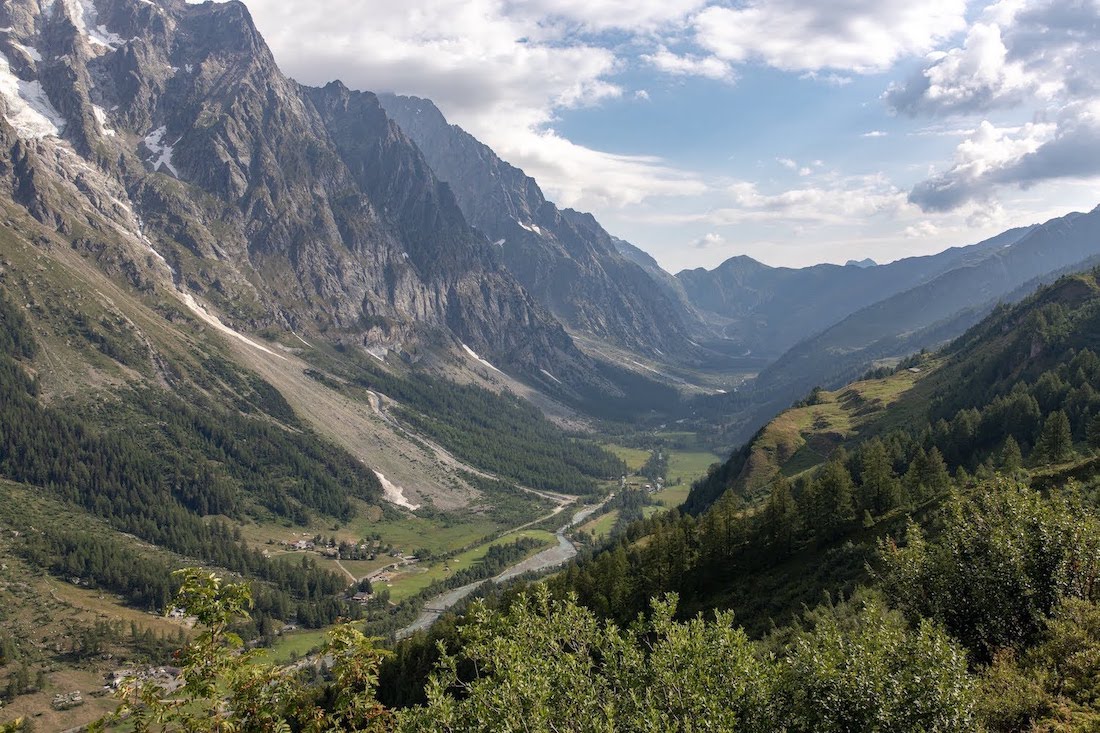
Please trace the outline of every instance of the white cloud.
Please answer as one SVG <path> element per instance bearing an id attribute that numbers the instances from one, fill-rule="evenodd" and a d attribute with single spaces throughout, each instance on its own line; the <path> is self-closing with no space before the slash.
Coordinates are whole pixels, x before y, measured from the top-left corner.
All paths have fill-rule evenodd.
<path id="1" fill-rule="evenodd" d="M 678 55 L 670 51 L 665 46 L 660 46 L 655 54 L 643 55 L 642 59 L 659 70 L 672 75 L 683 76 L 699 76 L 721 81 L 732 82 L 736 79 L 732 65 L 728 62 L 713 56 Z"/>
<path id="2" fill-rule="evenodd" d="M 726 240 L 721 234 L 710 232 L 705 234 L 694 242 L 693 246 L 699 249 L 705 249 L 713 247 L 720 247 L 726 245 Z"/>
<path id="3" fill-rule="evenodd" d="M 964 28 L 965 0 L 928 0 L 924 2 L 905 0 L 847 0 L 841 4 L 798 0 L 751 0 L 737 7 L 710 6 L 697 15 L 694 22 L 699 44 L 724 60 L 738 62 L 758 60 L 777 68 L 793 71 L 842 70 L 865 73 L 885 70 L 903 56 L 928 52 L 939 42 Z"/>
<path id="4" fill-rule="evenodd" d="M 318 85 L 337 77 L 353 88 L 430 97 L 449 119 L 482 140 L 506 160 L 527 170 L 559 203 L 589 207 L 630 204 L 652 196 L 691 195 L 702 190 L 702 183 L 650 156 L 614 155 L 574 144 L 553 131 L 553 122 L 563 110 L 593 105 L 623 96 L 623 89 L 611 80 L 623 66 L 615 51 L 568 29 L 570 24 L 593 29 L 620 28 L 640 32 L 661 23 L 677 23 L 701 2 L 694 0 L 628 2 L 624 0 L 525 2 L 497 0 L 408 0 L 402 3 L 379 3 L 368 0 L 318 0 L 306 4 L 266 0 L 249 0 L 248 5 L 284 71 L 303 83 Z"/>
<path id="5" fill-rule="evenodd" d="M 1011 186 L 1027 188 L 1038 183 L 1060 179 L 1086 180 L 1100 175 L 1100 84 L 1094 70 L 1100 66 L 1100 5 L 1091 0 L 1060 2 L 1053 0 L 1001 0 L 983 10 L 980 20 L 972 25 L 962 46 L 931 56 L 925 68 L 903 85 L 892 85 L 883 96 L 894 111 L 912 115 L 984 115 L 1000 109 L 1032 109 L 1034 122 L 1021 126 L 998 125 L 987 119 L 975 130 L 932 127 L 928 134 L 964 134 L 967 138 L 957 147 L 952 165 L 913 187 L 909 199 L 928 211 L 944 211 L 975 203 L 994 207 L 997 189 Z M 985 216 L 971 217 L 981 224 Z"/>
<path id="6" fill-rule="evenodd" d="M 878 216 L 897 216 L 914 209 L 906 201 L 906 195 L 881 175 L 844 177 L 833 176 L 818 185 L 809 185 L 771 193 L 762 192 L 755 182 L 739 181 L 729 185 L 725 190 L 727 203 L 706 213 L 682 218 L 683 220 L 705 222 L 716 226 L 748 223 L 752 222 L 793 223 L 804 225 L 856 225 Z"/>
<path id="7" fill-rule="evenodd" d="M 634 92 L 634 98 L 638 100 L 645 101 L 650 101 L 650 95 L 648 91 L 644 89 L 639 89 Z"/>
<path id="8" fill-rule="evenodd" d="M 579 146 L 551 131 L 521 131 L 510 136 L 503 157 L 529 172 L 537 170 L 540 185 L 550 193 L 552 199 L 562 206 L 588 208 L 616 207 L 636 204 L 657 196 L 700 196 L 708 190 L 708 185 L 697 176 L 670 166 L 657 157 L 616 155 Z"/>
<path id="9" fill-rule="evenodd" d="M 925 220 L 909 226 L 904 229 L 903 236 L 910 238 L 924 238 L 936 236 L 940 233 L 940 227 L 929 221 Z"/>
<path id="10" fill-rule="evenodd" d="M 884 97 L 894 110 L 908 114 L 952 114 L 978 112 L 1019 105 L 1024 102 L 1056 103 L 1100 96 L 1100 87 L 1094 72 L 1100 62 L 1100 6 L 1091 0 L 1060 2 L 1054 0 L 1001 0 L 985 8 L 981 20 L 972 25 L 962 46 L 930 56 L 927 66 L 904 84 L 891 86 Z"/>
<path id="11" fill-rule="evenodd" d="M 801 75 L 799 78 L 804 80 L 817 81 L 824 83 L 829 86 L 842 87 L 849 85 L 853 82 L 853 78 L 849 76 L 833 73 L 835 72 L 823 73 L 816 71 L 810 71 Z"/>
<path id="12" fill-rule="evenodd" d="M 509 11 L 543 24 L 556 21 L 576 25 L 586 30 L 597 31 L 613 30 L 652 31 L 663 26 L 680 24 L 692 12 L 703 6 L 707 0 L 511 0 Z"/>
<path id="13" fill-rule="evenodd" d="M 1001 106 L 1012 106 L 1020 103 L 1027 95 L 1035 93 L 1036 80 L 1029 76 L 1022 61 L 1010 61 L 1008 51 L 1002 39 L 1000 28 L 994 24 L 976 23 L 969 30 L 963 46 L 935 56 L 933 63 L 903 86 L 892 85 L 885 94 L 886 101 L 893 110 L 911 114 L 964 112 Z"/>
<path id="14" fill-rule="evenodd" d="M 862 134 L 861 137 L 868 138 L 877 138 L 889 136 L 887 132 L 879 130 L 872 130 Z"/>
<path id="15" fill-rule="evenodd" d="M 1033 154 L 1054 137 L 1056 129 L 1054 124 L 1030 124 L 1015 130 L 998 128 L 985 120 L 973 135 L 959 144 L 951 167 L 919 184 L 910 193 L 909 200 L 927 211 L 947 211 L 977 199 L 988 199 L 990 186 L 1027 157 Z"/>
<path id="16" fill-rule="evenodd" d="M 996 188 L 1007 186 L 1027 188 L 1041 182 L 1070 178 L 1086 179 L 1100 176 L 1100 101 L 1069 105 L 1055 123 L 1031 123 L 1019 128 L 1002 129 L 984 121 L 975 133 L 957 147 L 953 166 L 919 184 L 910 193 L 909 200 L 927 211 L 947 211 L 971 202 L 990 202 Z"/>

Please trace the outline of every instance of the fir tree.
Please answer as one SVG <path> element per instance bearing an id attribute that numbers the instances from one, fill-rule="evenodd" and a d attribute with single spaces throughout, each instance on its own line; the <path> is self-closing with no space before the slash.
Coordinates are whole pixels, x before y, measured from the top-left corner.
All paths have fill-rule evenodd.
<path id="1" fill-rule="evenodd" d="M 1073 453 L 1072 435 L 1068 418 L 1064 411 L 1059 410 L 1050 414 L 1045 422 L 1034 452 L 1034 463 L 1039 464 L 1052 464 L 1067 460 Z"/>
<path id="2" fill-rule="evenodd" d="M 861 477 L 860 496 L 861 508 L 870 509 L 879 514 L 885 513 L 901 504 L 901 486 L 881 440 L 875 438 L 866 444 L 860 453 L 860 473 Z"/>
<path id="3" fill-rule="evenodd" d="M 1006 472 L 1013 473 L 1020 470 L 1023 465 L 1023 458 L 1018 442 L 1010 435 L 1005 439 L 1000 452 L 1000 462 L 1001 466 Z"/>
<path id="4" fill-rule="evenodd" d="M 773 482 L 767 505 L 764 512 L 765 531 L 768 539 L 778 551 L 785 553 L 791 550 L 798 523 L 798 507 L 793 497 L 789 480 L 780 474 Z"/>
<path id="5" fill-rule="evenodd" d="M 1089 447 L 1096 449 L 1100 449 L 1100 412 L 1098 412 L 1088 421 L 1086 434 Z"/>
<path id="6" fill-rule="evenodd" d="M 821 511 L 818 521 L 821 537 L 831 539 L 843 531 L 845 525 L 854 519 L 853 496 L 853 482 L 849 472 L 842 462 L 834 458 L 824 468 L 815 483 L 817 495 Z"/>

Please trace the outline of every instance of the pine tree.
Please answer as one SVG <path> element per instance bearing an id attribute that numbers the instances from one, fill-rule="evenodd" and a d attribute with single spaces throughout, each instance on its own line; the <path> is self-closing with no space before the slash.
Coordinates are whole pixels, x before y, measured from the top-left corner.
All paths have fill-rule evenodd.
<path id="1" fill-rule="evenodd" d="M 923 477 L 924 467 L 927 461 L 927 455 L 922 446 L 918 448 L 910 463 L 903 480 L 904 487 L 908 503 L 913 504 L 918 503 L 924 499 L 928 493 L 927 487 L 923 485 Z"/>
<path id="2" fill-rule="evenodd" d="M 1013 473 L 1020 470 L 1023 465 L 1023 457 L 1018 443 L 1010 434 L 1005 440 L 1002 446 L 1000 454 L 1000 462 L 1001 466 L 1006 472 Z"/>
<path id="3" fill-rule="evenodd" d="M 860 473 L 861 477 L 860 498 L 860 508 L 872 509 L 875 513 L 882 514 L 900 505 L 901 501 L 901 486 L 881 440 L 875 438 L 867 443 L 860 452 Z"/>
<path id="4" fill-rule="evenodd" d="M 789 480 L 781 474 L 773 481 L 768 501 L 764 513 L 764 523 L 766 536 L 776 550 L 783 553 L 787 553 L 791 550 L 798 523 L 798 507 L 793 497 Z"/>
<path id="5" fill-rule="evenodd" d="M 1087 427 L 1087 437 L 1088 445 L 1095 449 L 1100 449 L 1100 411 L 1089 420 Z"/>
<path id="6" fill-rule="evenodd" d="M 820 529 L 819 536 L 829 539 L 839 536 L 846 524 L 854 519 L 853 496 L 853 484 L 851 476 L 844 464 L 834 459 L 827 464 L 815 482 L 816 490 L 821 512 L 816 522 Z"/>
<path id="7" fill-rule="evenodd" d="M 923 482 L 934 495 L 938 495 L 947 491 L 951 485 L 951 478 L 941 453 L 937 448 L 933 447 L 927 454 L 924 470 Z"/>
<path id="8" fill-rule="evenodd" d="M 972 478 L 968 471 L 963 466 L 959 466 L 956 470 L 955 475 L 955 482 L 957 486 L 962 487 L 968 486 L 972 480 Z"/>
<path id="9" fill-rule="evenodd" d="M 1068 418 L 1064 411 L 1059 410 L 1050 414 L 1045 422 L 1034 452 L 1034 462 L 1038 464 L 1051 464 L 1067 460 L 1073 453 L 1072 435 Z"/>

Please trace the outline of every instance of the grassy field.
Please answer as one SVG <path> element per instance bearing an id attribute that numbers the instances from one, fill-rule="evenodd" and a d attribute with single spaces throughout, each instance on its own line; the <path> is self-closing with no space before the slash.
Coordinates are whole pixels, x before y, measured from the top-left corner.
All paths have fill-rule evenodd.
<path id="1" fill-rule="evenodd" d="M 262 661 L 286 662 L 295 657 L 302 657 L 323 644 L 327 631 L 323 630 L 306 630 L 291 632 L 282 635 L 267 649 L 263 650 L 261 657 Z"/>
<path id="2" fill-rule="evenodd" d="M 669 455 L 668 472 L 667 478 L 670 483 L 674 482 L 678 479 L 683 483 L 688 484 L 705 475 L 709 466 L 722 460 L 719 456 L 706 451 L 690 452 L 672 450 Z"/>
<path id="3" fill-rule="evenodd" d="M 642 468 L 650 456 L 650 451 L 642 449 L 632 448 L 614 444 L 606 444 L 604 447 L 625 462 L 627 466 L 628 473 L 635 473 Z"/>
<path id="4" fill-rule="evenodd" d="M 294 527 L 273 523 L 247 525 L 241 530 L 245 539 L 255 547 L 267 550 L 272 557 L 285 552 L 277 543 L 309 539 L 319 534 L 327 538 L 334 537 L 341 541 L 356 542 L 377 534 L 381 536 L 383 546 L 389 545 L 403 553 L 410 553 L 423 548 L 439 554 L 471 545 L 507 528 L 486 518 L 474 514 L 426 518 L 405 514 L 385 513 L 377 508 L 361 504 L 356 516 L 346 525 L 335 526 L 316 522 L 308 527 Z M 375 567 L 387 564 L 383 558 Z"/>
<path id="5" fill-rule="evenodd" d="M 389 588 L 392 601 L 396 603 L 415 595 L 434 583 L 446 579 L 458 571 L 474 566 L 481 561 L 491 546 L 510 543 L 522 537 L 536 538 L 543 543 L 540 547 L 529 551 L 529 556 L 556 542 L 553 534 L 543 530 L 523 530 L 480 545 L 445 561 L 438 561 L 414 566 L 408 571 L 400 574 L 387 583 L 380 583 L 379 588 Z"/>
<path id="6" fill-rule="evenodd" d="M 691 486 L 690 482 L 686 482 L 679 485 L 668 487 L 661 491 L 654 494 L 653 497 L 658 504 L 666 508 L 675 508 L 680 506 L 685 502 L 690 491 Z"/>
<path id="7" fill-rule="evenodd" d="M 933 370 L 929 366 L 920 373 L 905 371 L 885 378 L 857 382 L 836 392 L 821 392 L 819 404 L 793 408 L 782 413 L 770 422 L 754 445 L 752 452 L 739 480 L 741 491 L 752 492 L 766 485 L 780 469 L 785 476 L 793 477 L 822 463 L 840 444 L 868 430 L 880 432 L 897 425 L 880 420 L 886 408 L 899 402 L 910 393 L 920 389 L 922 378 Z M 906 412 L 903 408 L 901 420 L 906 420 Z"/>
<path id="8" fill-rule="evenodd" d="M 711 465 L 723 461 L 722 457 L 702 448 L 697 434 L 689 432 L 665 432 L 655 434 L 675 447 L 662 448 L 668 457 L 667 489 L 654 495 L 657 503 L 666 508 L 677 508 L 686 500 L 692 482 L 705 475 Z M 639 477 L 638 472 L 650 457 L 650 451 L 613 444 L 605 444 L 606 448 L 622 459 L 627 465 L 631 483 L 648 484 L 648 480 Z M 609 490 L 617 490 L 618 482 L 607 485 Z"/>
<path id="9" fill-rule="evenodd" d="M 589 534 L 596 539 L 601 539 L 609 535 L 619 515 L 619 510 L 612 510 L 582 525 L 579 529 Z"/>
<path id="10" fill-rule="evenodd" d="M 64 506 L 40 495 L 36 489 L 0 480 L 0 634 L 15 640 L 18 662 L 27 664 L 33 677 L 40 669 L 44 674 L 43 689 L 17 697 L 0 709 L 0 723 L 24 715 L 41 731 L 65 730 L 83 725 L 113 710 L 118 704 L 111 696 L 102 694 L 105 673 L 148 661 L 135 645 L 131 634 L 151 632 L 154 636 L 175 641 L 180 632 L 189 633 L 185 623 L 124 606 L 121 599 L 110 592 L 76 585 L 69 581 L 51 577 L 28 565 L 17 552 L 14 531 L 25 532 L 28 527 L 72 526 L 110 536 L 110 530 L 96 520 L 81 516 Z M 113 630 L 102 635 L 102 653 L 79 656 L 72 653 L 74 642 L 80 639 L 83 632 L 106 620 L 117 623 Z M 68 711 L 53 710 L 50 702 L 55 693 L 81 691 L 86 704 Z M 0 666 L 0 687 L 4 686 L 17 664 Z M 131 537 L 115 534 L 118 544 L 138 544 Z"/>

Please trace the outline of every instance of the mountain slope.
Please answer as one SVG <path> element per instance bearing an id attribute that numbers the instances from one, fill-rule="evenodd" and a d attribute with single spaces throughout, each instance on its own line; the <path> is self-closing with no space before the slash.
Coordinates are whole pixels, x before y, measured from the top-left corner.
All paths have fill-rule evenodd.
<path id="1" fill-rule="evenodd" d="M 1023 295 L 1016 305 L 1001 304 L 936 354 L 914 355 L 886 374 L 881 373 L 828 391 L 815 390 L 810 397 L 767 422 L 716 474 L 695 486 L 687 507 L 693 512 L 704 509 L 729 490 L 741 496 L 757 496 L 781 471 L 790 477 L 823 463 L 838 446 L 854 449 L 868 438 L 899 430 L 916 435 L 926 430 L 925 447 L 937 446 L 949 463 L 973 470 L 1011 434 L 1025 452 L 1036 446 L 1041 418 L 1061 408 L 1070 415 L 1075 440 L 1085 440 L 1088 420 L 1100 411 L 1094 385 L 1100 373 L 1100 348 L 1097 327 L 1100 310 L 1100 269 L 1063 276 Z M 1018 392 L 1036 396 L 1035 412 L 1025 419 L 1006 415 L 1007 401 L 1019 401 Z M 1057 374 L 1053 390 L 1041 377 L 1046 370 Z M 977 416 L 961 414 L 975 408 L 983 413 Z"/>
<path id="2" fill-rule="evenodd" d="M 912 289 L 903 292 L 854 313 L 829 329 L 797 345 L 761 373 L 753 389 L 772 402 L 787 403 L 817 385 L 835 387 L 867 368 L 876 359 L 895 357 L 939 344 L 959 334 L 1003 300 L 1018 300 L 1065 269 L 1084 269 L 1088 260 L 1100 255 L 1100 209 L 1087 214 L 1072 214 L 1041 224 L 1010 246 L 1003 246 L 977 262 L 949 270 Z"/>
<path id="3" fill-rule="evenodd" d="M 970 517 L 971 529 L 947 557 L 971 579 L 948 592 L 971 593 L 968 582 L 981 584 L 956 607 L 960 614 L 939 619 L 983 660 L 1005 647 L 1005 632 L 1017 642 L 1043 627 L 991 626 L 973 616 L 976 602 L 993 617 L 1010 607 L 1021 588 L 1005 589 L 1005 567 L 1029 567 L 1052 530 L 1034 515 L 1020 513 L 1022 502 L 1046 502 L 1053 511 L 1082 523 L 1063 536 L 1073 564 L 1094 552 L 1083 528 L 1095 518 L 1100 465 L 1094 453 L 1100 422 L 1100 270 L 1060 278 L 1015 306 L 1002 306 L 938 354 L 914 357 L 893 370 L 829 392 L 819 391 L 774 419 L 727 460 L 694 485 L 683 515 L 671 513 L 638 523 L 555 578 L 556 588 L 575 592 L 594 612 L 628 623 L 651 597 L 678 592 L 684 614 L 730 608 L 750 633 L 772 634 L 803 606 L 882 580 L 882 558 L 918 534 L 906 524 L 923 525 L 930 544 L 953 518 Z M 928 591 L 923 585 L 909 587 L 919 599 Z M 1049 580 L 1051 571 L 1039 567 L 1035 577 Z M 1091 585 L 1080 597 L 1097 601 Z M 1055 602 L 1047 597 L 1044 613 L 1051 614 Z M 1078 488 L 1058 491 L 1075 481 Z"/>
<path id="4" fill-rule="evenodd" d="M 386 117 L 374 96 L 342 88 L 305 89 L 281 74 L 241 3 L 60 0 L 43 8 L 34 0 L 16 0 L 0 10 L 0 204 L 0 472 L 5 492 L 38 492 L 73 516 L 95 517 L 106 534 L 77 540 L 60 530 L 12 544 L 38 569 L 62 573 L 126 597 L 153 570 L 109 549 L 117 532 L 184 563 L 224 568 L 263 585 L 262 615 L 313 627 L 358 611 L 342 601 L 351 571 L 314 557 L 286 564 L 261 545 L 298 531 L 341 531 L 347 543 L 390 531 L 409 543 L 408 521 L 427 534 L 446 522 L 465 543 L 534 519 L 547 499 L 486 473 L 582 493 L 620 468 L 617 458 L 564 432 L 519 398 L 446 381 L 440 371 L 460 374 L 475 348 L 516 372 L 554 383 L 560 393 L 615 394 L 612 380 L 574 347 L 564 329 L 530 297 L 463 217 L 448 188 L 435 178 L 414 144 Z M 172 581 L 165 581 L 140 598 L 144 606 L 163 601 Z M 416 519 L 391 507 L 424 508 Z M 415 367 L 421 358 L 435 367 L 430 374 Z"/>
<path id="5" fill-rule="evenodd" d="M 380 99 L 387 111 L 423 152 L 436 174 L 449 184 L 469 222 L 483 232 L 498 248 L 503 263 L 538 300 L 571 328 L 647 355 L 662 355 L 681 360 L 694 349 L 683 334 L 685 312 L 660 289 L 654 289 L 650 275 L 619 253 L 614 240 L 591 215 L 559 209 L 544 197 L 536 182 L 457 126 L 449 125 L 437 108 L 428 100 L 384 94 Z"/>

